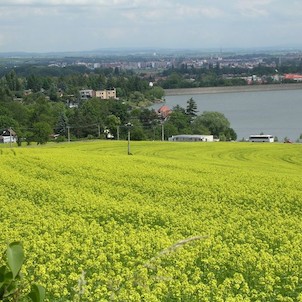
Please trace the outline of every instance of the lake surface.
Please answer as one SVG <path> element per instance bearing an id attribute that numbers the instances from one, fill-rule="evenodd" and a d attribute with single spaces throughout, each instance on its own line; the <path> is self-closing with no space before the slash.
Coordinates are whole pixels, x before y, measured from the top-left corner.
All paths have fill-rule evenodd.
<path id="1" fill-rule="evenodd" d="M 252 134 L 257 134 L 262 133 L 277 136 L 280 142 L 286 137 L 294 141 L 299 138 L 302 131 L 302 90 L 296 90 L 258 91 L 250 92 L 221 93 L 209 94 L 201 94 L 165 96 L 165 104 L 172 109 L 176 105 L 186 108 L 188 101 L 192 96 L 198 107 L 199 115 L 204 111 L 217 111 L 223 113 L 230 122 L 232 127 L 237 134 L 237 139 L 240 140 L 243 138 L 247 139 Z M 158 109 L 164 103 L 153 105 L 153 109 Z"/>

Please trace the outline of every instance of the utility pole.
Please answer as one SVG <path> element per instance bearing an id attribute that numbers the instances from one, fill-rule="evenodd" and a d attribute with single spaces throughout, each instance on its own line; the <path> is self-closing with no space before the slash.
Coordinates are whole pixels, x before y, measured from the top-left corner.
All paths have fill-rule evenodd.
<path id="1" fill-rule="evenodd" d="M 117 140 L 119 140 L 120 133 L 119 132 L 120 128 L 118 124 L 117 127 Z"/>
<path id="2" fill-rule="evenodd" d="M 67 126 L 68 136 L 68 142 L 70 142 L 70 126 Z"/>
<path id="3" fill-rule="evenodd" d="M 162 117 L 161 120 L 161 140 L 164 141 L 165 139 L 164 126 L 165 118 Z"/>
<path id="4" fill-rule="evenodd" d="M 100 128 L 101 128 L 99 124 L 98 125 L 98 138 L 102 137 L 101 136 L 101 133 Z"/>
<path id="5" fill-rule="evenodd" d="M 10 141 L 10 148 L 12 148 L 12 132 L 11 134 L 12 129 L 13 128 L 9 127 Z"/>
<path id="6" fill-rule="evenodd" d="M 126 124 L 126 126 L 128 130 L 128 155 L 131 155 L 130 148 L 130 131 L 133 125 L 129 122 Z"/>

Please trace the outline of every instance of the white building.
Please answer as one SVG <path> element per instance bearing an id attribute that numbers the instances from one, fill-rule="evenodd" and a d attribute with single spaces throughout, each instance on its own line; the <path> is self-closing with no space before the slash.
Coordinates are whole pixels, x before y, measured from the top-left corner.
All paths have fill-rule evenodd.
<path id="1" fill-rule="evenodd" d="M 185 135 L 177 135 L 173 136 L 168 139 L 169 141 L 178 142 L 213 142 L 214 140 L 213 135 L 187 135 L 183 134 Z"/>
<path id="2" fill-rule="evenodd" d="M 4 129 L 0 135 L 0 143 L 16 143 L 17 141 L 17 136 L 15 132 L 11 129 L 5 129 L 5 131 Z"/>

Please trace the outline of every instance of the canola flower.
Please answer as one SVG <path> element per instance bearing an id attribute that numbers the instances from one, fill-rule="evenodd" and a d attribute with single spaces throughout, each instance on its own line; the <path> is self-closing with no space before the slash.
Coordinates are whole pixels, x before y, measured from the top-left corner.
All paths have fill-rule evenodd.
<path id="1" fill-rule="evenodd" d="M 301 220 L 302 200 L 301 178 L 302 174 L 302 147 L 298 144 L 289 145 L 285 144 L 215 143 L 211 144 L 193 143 L 132 142 L 133 157 L 127 155 L 126 142 L 107 142 L 98 142 L 62 144 L 25 148 L 1 149 L 0 184 L 0 203 L 1 209 L 0 240 L 3 250 L 7 242 L 22 241 L 27 258 L 23 268 L 26 279 L 34 280 L 46 287 L 48 301 L 150 301 L 302 301 L 302 224 Z"/>

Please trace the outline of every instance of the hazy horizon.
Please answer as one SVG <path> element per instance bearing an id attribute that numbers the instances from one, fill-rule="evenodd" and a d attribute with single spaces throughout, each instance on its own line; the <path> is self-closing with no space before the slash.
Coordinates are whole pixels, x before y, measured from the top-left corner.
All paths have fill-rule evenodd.
<path id="1" fill-rule="evenodd" d="M 0 54 L 25 54 L 33 55 L 62 54 L 94 54 L 102 54 L 113 53 L 113 54 L 122 52 L 126 54 L 134 54 L 138 53 L 145 54 L 145 53 L 162 54 L 178 52 L 181 54 L 191 53 L 210 54 L 239 54 L 276 53 L 282 53 L 293 52 L 297 51 L 302 52 L 302 46 L 277 46 L 241 48 L 240 47 L 218 48 L 177 48 L 136 47 L 136 48 L 131 47 L 105 48 L 93 49 L 75 50 L 59 51 L 61 50 L 55 51 L 0 51 Z"/>

